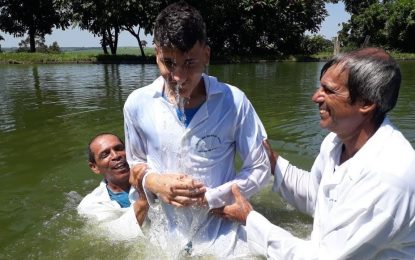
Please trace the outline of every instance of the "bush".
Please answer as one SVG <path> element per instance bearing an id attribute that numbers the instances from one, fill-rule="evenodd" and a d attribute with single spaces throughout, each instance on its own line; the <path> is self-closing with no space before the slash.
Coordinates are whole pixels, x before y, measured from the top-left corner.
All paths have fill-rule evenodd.
<path id="1" fill-rule="evenodd" d="M 35 40 L 36 52 L 43 53 L 60 53 L 61 51 L 59 46 L 57 42 L 56 41 L 52 43 L 53 44 L 48 47 L 45 43 L 45 38 L 40 36 L 35 38 Z M 23 40 L 19 43 L 19 47 L 16 52 L 29 52 L 30 50 L 30 38 L 28 37 L 24 40 Z"/>
<path id="2" fill-rule="evenodd" d="M 333 50 L 333 42 L 327 39 L 320 35 L 315 35 L 311 36 L 307 35 L 303 37 L 301 45 L 302 52 L 309 55 L 311 54 L 315 54 L 321 52 L 329 52 Z"/>

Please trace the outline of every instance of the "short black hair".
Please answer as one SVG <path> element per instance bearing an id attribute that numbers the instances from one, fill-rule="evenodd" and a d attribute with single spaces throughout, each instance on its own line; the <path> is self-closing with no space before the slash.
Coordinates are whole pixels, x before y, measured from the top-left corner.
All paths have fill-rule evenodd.
<path id="1" fill-rule="evenodd" d="M 95 156 L 91 149 L 91 144 L 98 138 L 105 135 L 110 135 L 115 136 L 124 146 L 124 143 L 122 139 L 117 135 L 112 133 L 107 132 L 103 132 L 96 135 L 92 138 L 88 144 L 87 148 L 87 152 L 88 160 L 90 163 L 96 163 Z"/>
<path id="2" fill-rule="evenodd" d="M 183 52 L 189 51 L 196 43 L 198 41 L 204 45 L 206 42 L 206 26 L 200 13 L 195 8 L 183 1 L 172 4 L 163 9 L 159 14 L 156 19 L 154 33 L 154 41 L 157 47 L 168 47 L 178 49 Z"/>

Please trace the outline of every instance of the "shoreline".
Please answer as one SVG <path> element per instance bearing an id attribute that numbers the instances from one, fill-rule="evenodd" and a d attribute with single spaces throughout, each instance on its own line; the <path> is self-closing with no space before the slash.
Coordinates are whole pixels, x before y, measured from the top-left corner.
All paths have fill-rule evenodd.
<path id="1" fill-rule="evenodd" d="M 145 57 L 130 54 L 110 55 L 91 53 L 87 53 L 65 52 L 56 54 L 50 53 L 22 53 L 2 52 L 0 55 L 0 64 L 8 65 L 15 64 L 27 65 L 30 64 L 156 64 L 156 60 L 154 54 L 152 53 Z M 228 57 L 224 58 L 216 57 L 211 58 L 211 64 L 232 64 L 255 63 L 284 62 L 324 62 L 331 58 L 331 53 L 320 53 L 315 55 L 292 55 L 280 57 L 264 57 L 259 55 L 250 57 Z M 408 61 L 415 60 L 415 53 L 397 53 L 392 52 L 391 55 L 398 61 Z"/>

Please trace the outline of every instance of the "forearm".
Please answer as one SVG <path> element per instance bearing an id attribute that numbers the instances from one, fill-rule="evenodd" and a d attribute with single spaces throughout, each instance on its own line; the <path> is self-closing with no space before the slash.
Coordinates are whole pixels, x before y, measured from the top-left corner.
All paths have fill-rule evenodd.
<path id="1" fill-rule="evenodd" d="M 265 151 L 260 144 L 254 151 L 253 149 L 251 154 L 244 158 L 245 162 L 240 172 L 236 175 L 234 179 L 219 186 L 208 190 L 206 193 L 206 198 L 210 208 L 218 208 L 230 204 L 233 200 L 233 196 L 231 192 L 231 185 L 236 184 L 244 196 L 248 198 L 259 191 L 263 187 L 268 184 L 272 176 L 271 177 L 269 162 Z"/>
<path id="2" fill-rule="evenodd" d="M 319 184 L 319 181 L 313 173 L 298 168 L 282 157 L 279 157 L 276 164 L 274 177 L 273 190 L 280 193 L 280 194 L 287 202 L 295 207 L 299 210 L 306 213 L 311 214 L 314 212 L 315 203 L 317 196 L 317 192 Z"/>
<path id="3" fill-rule="evenodd" d="M 140 200 L 139 198 L 136 202 L 134 202 L 133 208 L 134 206 L 134 211 L 137 221 L 141 227 L 147 215 L 149 207 L 149 205 L 146 198 L 140 196 Z"/>

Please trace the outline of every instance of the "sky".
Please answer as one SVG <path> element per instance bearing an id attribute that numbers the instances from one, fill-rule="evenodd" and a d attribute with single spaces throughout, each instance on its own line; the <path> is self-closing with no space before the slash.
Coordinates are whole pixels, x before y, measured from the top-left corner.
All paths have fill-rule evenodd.
<path id="1" fill-rule="evenodd" d="M 81 30 L 78 28 L 70 29 L 62 30 L 55 29 L 51 35 L 45 35 L 45 43 L 50 46 L 55 40 L 60 47 L 100 47 L 100 37 L 94 37 L 90 32 Z M 320 32 L 318 34 L 322 35 L 327 39 L 331 39 L 336 36 L 337 32 L 341 29 L 340 24 L 347 21 L 351 16 L 344 10 L 344 4 L 341 2 L 337 4 L 325 4 L 329 14 L 321 26 Z M 121 47 L 138 46 L 136 39 L 128 32 L 124 31 L 120 33 L 118 46 Z M 5 41 L 0 41 L 0 45 L 3 47 L 18 47 L 18 43 L 27 36 L 19 38 L 16 38 L 10 35 L 0 31 L 0 35 L 4 37 Z M 146 40 L 150 46 L 152 40 L 152 35 L 145 36 L 142 32 L 139 39 Z"/>

